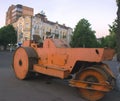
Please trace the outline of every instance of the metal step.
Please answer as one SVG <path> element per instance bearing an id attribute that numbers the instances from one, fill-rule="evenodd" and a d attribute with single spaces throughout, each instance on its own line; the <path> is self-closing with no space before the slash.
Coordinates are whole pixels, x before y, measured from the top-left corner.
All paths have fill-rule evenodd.
<path id="1" fill-rule="evenodd" d="M 69 70 L 65 68 L 61 68 L 57 66 L 49 65 L 42 65 L 36 64 L 33 66 L 33 70 L 40 73 L 52 76 L 57 77 L 63 79 L 67 77 L 68 77 L 69 73 L 70 74 Z"/>

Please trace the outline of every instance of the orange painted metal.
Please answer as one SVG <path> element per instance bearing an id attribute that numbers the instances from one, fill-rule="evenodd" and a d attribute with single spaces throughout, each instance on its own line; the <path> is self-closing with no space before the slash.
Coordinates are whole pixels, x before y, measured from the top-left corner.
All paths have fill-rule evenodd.
<path id="1" fill-rule="evenodd" d="M 25 47 L 29 47 L 31 43 L 31 41 L 29 40 L 25 40 L 27 41 L 23 41 L 25 42 L 21 45 Z"/>
<path id="2" fill-rule="evenodd" d="M 36 72 L 38 72 L 44 74 L 48 74 L 46 75 L 57 77 L 63 79 L 66 77 L 68 77 L 70 73 L 69 70 L 65 69 L 66 68 L 61 68 L 53 66 L 49 66 L 45 65 L 47 66 L 39 65 L 34 65 L 33 71 L 34 70 Z"/>
<path id="3" fill-rule="evenodd" d="M 81 73 L 79 70 L 75 72 L 76 74 L 76 78 L 78 79 L 73 79 L 69 82 L 71 86 L 79 88 L 79 90 L 82 96 L 87 99 L 92 101 L 93 100 L 97 100 L 103 97 L 104 96 L 104 92 L 107 92 L 111 90 L 113 85 L 109 84 L 113 81 L 107 82 L 109 78 L 111 78 L 110 80 L 114 78 L 115 78 L 113 74 L 107 65 L 103 64 L 102 61 L 112 59 L 113 56 L 115 52 L 113 51 L 115 50 L 104 48 L 70 48 L 70 47 L 64 40 L 54 39 L 46 39 L 43 44 L 37 43 L 33 41 L 25 41 L 22 46 L 15 51 L 13 59 L 13 66 L 16 76 L 20 79 L 24 79 L 28 76 L 29 72 L 36 72 L 47 75 L 57 77 L 62 79 L 66 78 L 70 75 L 72 71 L 75 67 L 76 62 L 89 63 L 94 63 L 92 64 L 96 66 L 90 67 L 85 67 L 81 69 L 82 71 Z M 91 97 L 91 95 L 93 96 L 95 97 Z M 84 65 L 87 66 L 89 65 Z M 97 63 L 97 67 L 96 65 Z"/>
<path id="4" fill-rule="evenodd" d="M 112 86 L 107 83 L 109 82 L 103 83 L 105 84 L 101 83 L 102 84 L 99 83 L 89 82 L 82 80 L 83 81 L 79 80 L 70 80 L 70 86 L 73 86 L 74 88 L 74 86 L 79 88 L 91 90 L 100 91 L 105 92 L 109 92 L 113 87 Z"/>
<path id="5" fill-rule="evenodd" d="M 17 77 L 17 78 L 22 79 L 24 79 L 25 78 L 27 74 L 29 69 L 29 65 L 28 56 L 25 50 L 23 49 L 25 48 L 19 48 L 18 52 L 17 50 L 14 56 L 14 59 L 13 64 L 15 68 L 14 69 L 15 73 Z"/>
<path id="6" fill-rule="evenodd" d="M 71 85 L 79 88 L 79 91 L 82 97 L 90 101 L 96 101 L 100 99 L 104 96 L 105 92 L 107 92 L 111 90 L 112 88 L 112 86 L 106 81 L 106 77 L 98 70 L 90 67 L 90 68 L 87 69 L 82 71 L 81 74 L 80 72 L 78 76 L 77 74 L 77 81 L 75 80 L 70 80 L 70 83 Z"/>
<path id="7" fill-rule="evenodd" d="M 31 44 L 31 47 L 33 47 L 37 53 L 39 58 L 38 63 L 38 64 L 43 66 L 43 68 L 46 67 L 51 67 L 57 68 L 59 69 L 55 69 L 59 71 L 60 67 L 62 69 L 67 69 L 70 74 L 77 60 L 78 61 L 95 62 L 100 62 L 104 60 L 107 60 L 112 58 L 114 54 L 114 51 L 112 50 L 110 50 L 102 48 L 70 48 L 69 45 L 68 45 L 61 40 L 56 39 L 52 40 L 54 39 L 46 39 L 43 44 L 43 47 L 39 48 L 36 47 L 38 46 L 34 43 Z M 48 74 L 52 74 L 51 75 L 56 73 L 57 76 L 57 73 L 56 72 L 54 73 L 50 71 L 49 71 L 52 68 L 49 68 L 49 70 L 48 69 L 45 70 L 47 71 L 43 73 L 50 75 Z M 34 65 L 33 69 L 41 73 L 44 71 L 42 69 L 37 69 L 38 66 Z M 64 78 L 66 77 L 63 75 L 60 76 L 59 73 L 57 77 Z M 41 66 L 39 67 L 41 68 Z M 106 53 L 108 54 L 105 54 Z"/>

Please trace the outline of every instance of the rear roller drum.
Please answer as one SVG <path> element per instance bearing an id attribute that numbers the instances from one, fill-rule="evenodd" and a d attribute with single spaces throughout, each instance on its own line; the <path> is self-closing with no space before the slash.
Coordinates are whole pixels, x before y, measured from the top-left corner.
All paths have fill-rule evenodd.
<path id="1" fill-rule="evenodd" d="M 86 69 L 76 74 L 75 80 L 76 79 L 77 80 L 89 82 L 97 83 L 104 84 L 106 82 L 106 78 L 101 72 L 101 71 L 91 68 L 87 69 Z M 92 90 L 85 88 L 87 89 L 79 88 L 78 89 L 79 91 L 81 96 L 86 99 L 90 101 L 95 101 L 101 99 L 105 94 L 105 92 L 101 91 Z"/>
<path id="2" fill-rule="evenodd" d="M 21 47 L 17 49 L 14 54 L 13 61 L 13 67 L 15 74 L 17 78 L 22 80 L 28 78 L 30 76 L 31 72 L 29 71 L 32 71 L 33 65 L 33 64 L 37 63 L 37 55 L 35 51 L 33 51 L 35 50 L 29 47 Z"/>

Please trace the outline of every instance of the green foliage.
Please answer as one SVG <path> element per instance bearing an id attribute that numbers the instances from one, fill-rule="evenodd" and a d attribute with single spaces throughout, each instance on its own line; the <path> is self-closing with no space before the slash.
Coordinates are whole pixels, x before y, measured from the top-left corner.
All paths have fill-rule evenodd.
<path id="1" fill-rule="evenodd" d="M 1 28 L 0 29 L 0 45 L 2 45 L 6 47 L 8 44 L 15 44 L 17 41 L 17 34 L 13 26 L 11 25 L 7 25 L 9 26 L 5 26 Z"/>
<path id="2" fill-rule="evenodd" d="M 107 35 L 109 36 L 103 37 L 101 39 L 101 47 L 116 48 L 116 45 L 115 36 Z"/>
<path id="3" fill-rule="evenodd" d="M 120 4 L 120 0 L 116 0 L 117 5 L 119 5 Z"/>
<path id="4" fill-rule="evenodd" d="M 116 20 L 111 24 L 113 25 L 109 25 L 109 32 L 110 34 L 108 36 L 104 37 L 101 38 L 101 47 L 105 47 L 114 48 L 115 50 L 116 46 L 116 34 L 117 28 L 117 24 Z"/>
<path id="5" fill-rule="evenodd" d="M 116 47 L 117 51 L 117 60 L 120 61 L 120 0 L 116 0 L 117 6 L 118 6 L 117 15 L 117 25 L 116 38 L 116 43 L 117 49 Z"/>
<path id="6" fill-rule="evenodd" d="M 71 47 L 98 47 L 98 43 L 96 37 L 94 33 L 96 32 L 92 30 L 90 26 L 91 26 L 89 22 L 87 21 L 89 20 L 87 20 L 83 18 L 83 19 L 80 20 L 76 26 L 76 27 L 73 33 L 72 39 L 70 43 Z"/>

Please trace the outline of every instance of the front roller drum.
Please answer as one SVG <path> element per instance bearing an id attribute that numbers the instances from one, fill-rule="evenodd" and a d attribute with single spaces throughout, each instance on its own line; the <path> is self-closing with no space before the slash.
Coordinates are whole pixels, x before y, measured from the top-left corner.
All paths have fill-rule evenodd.
<path id="1" fill-rule="evenodd" d="M 76 74 L 75 80 L 79 82 L 72 82 L 72 79 L 71 81 L 71 85 L 74 86 L 78 87 L 78 89 L 80 93 L 81 96 L 86 99 L 90 101 L 95 101 L 100 99 L 103 98 L 104 94 L 105 96 L 105 92 L 107 92 L 111 90 L 112 89 L 111 86 L 110 87 L 108 83 L 107 85 L 106 79 L 107 81 L 107 78 L 103 71 L 102 71 L 99 69 L 95 69 L 94 67 L 90 67 L 90 68 L 82 70 L 82 71 Z M 109 87 L 107 87 L 108 85 Z"/>
<path id="2" fill-rule="evenodd" d="M 27 79 L 30 75 L 34 64 L 37 63 L 37 55 L 33 48 L 29 47 L 19 47 L 15 52 L 13 58 L 13 67 L 15 74 L 17 78 L 23 80 L 23 79 Z"/>

